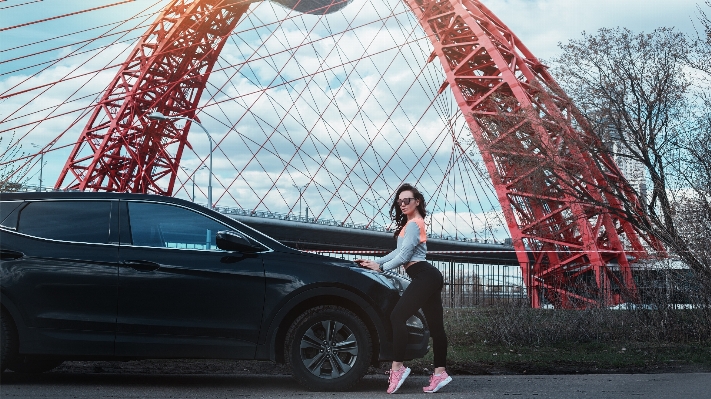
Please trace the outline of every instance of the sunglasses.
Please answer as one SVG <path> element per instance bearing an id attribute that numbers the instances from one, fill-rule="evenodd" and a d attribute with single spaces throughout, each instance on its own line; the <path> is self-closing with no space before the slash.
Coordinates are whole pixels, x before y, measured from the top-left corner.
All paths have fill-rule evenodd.
<path id="1" fill-rule="evenodd" d="M 396 204 L 399 206 L 403 205 L 409 205 L 412 200 L 415 200 L 415 198 L 402 198 L 404 199 L 400 199 L 396 200 Z"/>

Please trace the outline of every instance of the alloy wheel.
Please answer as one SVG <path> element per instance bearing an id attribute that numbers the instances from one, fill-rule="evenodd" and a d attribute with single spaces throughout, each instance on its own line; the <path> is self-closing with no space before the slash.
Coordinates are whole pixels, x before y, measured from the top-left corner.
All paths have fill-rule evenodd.
<path id="1" fill-rule="evenodd" d="M 301 360 L 306 368 L 317 377 L 327 379 L 340 377 L 347 373 L 354 365 L 358 356 L 358 344 L 354 333 L 343 323 L 333 320 L 324 320 L 314 324 L 307 329 L 301 338 L 300 345 Z"/>

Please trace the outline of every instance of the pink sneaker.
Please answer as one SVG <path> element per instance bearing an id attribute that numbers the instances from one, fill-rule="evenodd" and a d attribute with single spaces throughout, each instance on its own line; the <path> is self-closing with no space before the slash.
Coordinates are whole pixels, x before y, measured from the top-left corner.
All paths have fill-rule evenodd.
<path id="1" fill-rule="evenodd" d="M 389 377 L 389 386 L 386 393 L 390 394 L 395 393 L 400 387 L 403 383 L 405 379 L 410 375 L 411 369 L 407 367 L 403 366 L 399 370 L 395 371 L 391 370 L 389 372 L 390 376 Z"/>
<path id="2" fill-rule="evenodd" d="M 452 379 L 445 371 L 438 375 L 434 375 L 434 374 L 430 377 L 430 381 L 429 386 L 423 388 L 424 393 L 434 393 L 452 381 Z"/>

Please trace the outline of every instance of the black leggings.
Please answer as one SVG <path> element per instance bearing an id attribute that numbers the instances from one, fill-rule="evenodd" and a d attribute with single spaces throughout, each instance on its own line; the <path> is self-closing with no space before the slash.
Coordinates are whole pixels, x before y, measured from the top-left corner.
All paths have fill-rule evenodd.
<path id="1" fill-rule="evenodd" d="M 443 285 L 443 278 L 439 270 L 424 260 L 409 266 L 406 270 L 412 281 L 399 300 L 392 312 L 390 317 L 392 325 L 395 361 L 403 362 L 408 336 L 406 321 L 421 308 L 427 320 L 433 341 L 434 367 L 445 367 L 446 363 L 447 349 L 448 344 L 443 321 L 443 309 L 441 297 L 441 292 Z"/>

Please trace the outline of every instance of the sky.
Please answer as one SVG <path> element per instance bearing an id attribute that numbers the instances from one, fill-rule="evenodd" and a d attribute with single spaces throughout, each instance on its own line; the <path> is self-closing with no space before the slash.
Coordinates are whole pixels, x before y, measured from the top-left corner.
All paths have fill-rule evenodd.
<path id="1" fill-rule="evenodd" d="M 650 31 L 659 27 L 674 27 L 686 33 L 693 33 L 693 21 L 697 7 L 704 0 L 495 0 L 484 0 L 483 4 L 489 8 L 518 35 L 539 58 L 551 58 L 558 52 L 556 43 L 580 36 L 581 31 L 593 32 L 599 28 L 621 26 L 636 31 Z M 117 3 L 122 0 L 94 0 L 90 2 L 83 0 L 9 0 L 1 2 L 0 7 L 6 7 L 0 14 L 0 26 L 7 27 L 86 9 Z M 99 22 L 108 22 L 123 17 L 127 17 L 156 3 L 165 5 L 166 1 L 146 0 L 135 1 L 68 18 L 60 19 L 54 22 L 34 25 L 31 29 L 13 30 L 1 33 L 3 48 L 11 47 L 13 43 L 34 37 L 39 38 L 68 23 L 79 25 L 86 24 L 95 26 Z M 16 4 L 28 3 L 35 2 L 24 6 L 7 8 Z"/>
<path id="2" fill-rule="evenodd" d="M 702 4 L 702 0 L 540 0 L 484 0 L 483 3 L 489 7 L 503 22 L 507 24 L 537 57 L 545 60 L 552 59 L 560 54 L 558 43 L 565 43 L 570 40 L 579 38 L 583 32 L 593 33 L 601 28 L 624 27 L 636 32 L 649 32 L 660 27 L 671 27 L 690 35 L 695 33 L 694 28 L 697 12 L 697 5 Z"/>
<path id="3" fill-rule="evenodd" d="M 123 26 L 111 24 L 135 15 L 142 15 L 130 26 L 149 24 L 167 0 L 8 0 L 0 2 L 0 92 L 13 92 L 29 86 L 36 86 L 60 79 L 75 68 L 90 68 L 122 61 L 141 29 L 121 35 L 123 43 L 116 45 L 88 63 L 79 55 L 55 65 L 52 61 L 79 48 L 78 42 L 96 37 L 97 32 L 120 31 Z M 581 37 L 582 32 L 592 33 L 601 28 L 624 27 L 636 32 L 649 32 L 660 27 L 671 27 L 690 35 L 694 34 L 694 22 L 699 0 L 483 0 L 484 5 L 491 9 L 540 60 L 552 60 L 560 54 L 558 44 Z M 15 127 L 30 121 L 38 115 L 45 115 L 48 104 L 65 99 L 76 89 L 74 105 L 90 100 L 89 94 L 100 92 L 116 72 L 108 71 L 80 86 L 81 79 L 72 80 L 76 83 L 50 89 L 35 100 L 29 95 L 18 96 L 0 103 L 0 139 L 13 132 L 22 135 L 29 128 Z M 346 100 L 347 94 L 356 99 L 360 97 L 359 87 L 376 84 L 377 74 L 387 68 L 375 61 L 370 67 L 361 69 L 362 75 L 354 79 L 352 92 L 337 90 L 330 85 L 341 80 L 345 73 L 337 73 L 317 83 Z M 74 115 L 65 115 L 54 119 L 29 133 L 22 141 L 23 151 L 30 152 L 48 142 L 59 131 L 73 122 Z M 248 92 L 260 84 L 275 78 L 267 65 L 255 65 L 254 69 L 230 83 L 235 91 Z M 445 220 L 476 219 L 480 230 L 482 222 L 491 224 L 490 205 L 483 204 L 472 212 L 479 216 L 454 210 L 442 210 L 439 214 L 441 224 L 447 224 Z M 44 186 L 53 185 L 67 158 L 67 151 L 46 154 L 43 172 Z M 294 206 L 299 203 L 297 186 L 304 184 L 303 176 L 296 173 L 274 193 L 285 198 Z M 391 90 L 405 90 L 410 81 L 408 75 L 395 70 L 388 70 L 386 82 Z M 192 139 L 197 157 L 186 157 L 181 164 L 193 168 L 199 166 L 207 151 L 207 143 Z M 239 60 L 238 52 L 256 45 L 245 40 L 227 43 L 222 58 Z M 234 170 L 227 159 L 217 156 L 215 166 L 217 177 L 225 181 Z M 287 113 L 290 108 L 284 106 L 277 111 L 274 99 L 257 98 L 254 109 Z M 307 98 L 297 98 L 302 105 L 300 117 L 334 110 L 330 108 L 318 109 L 311 107 Z M 213 120 L 204 115 L 205 125 L 219 140 L 224 121 Z M 252 171 L 254 180 L 264 172 L 271 177 L 265 181 L 265 189 L 278 184 L 269 181 L 285 168 Z M 388 194 L 374 193 L 364 213 L 372 213 Z M 115 4 L 99 10 L 33 24 L 32 22 L 78 11 Z M 335 112 L 324 128 L 327 132 L 344 128 L 343 122 Z M 198 196 L 204 196 L 207 174 L 203 169 L 194 176 L 198 186 Z M 307 189 L 304 199 L 307 206 L 324 201 L 323 195 Z M 412 61 L 418 54 L 403 54 L 397 62 L 424 68 L 421 60 Z M 22 69 L 46 61 L 50 67 L 39 76 L 30 76 L 37 68 Z M 295 118 L 284 121 L 284 128 L 297 132 L 303 123 Z M 281 41 L 288 41 L 286 36 L 301 37 L 295 26 L 285 27 Z M 233 195 L 237 197 L 251 195 L 251 188 L 235 186 Z M 354 14 L 365 0 L 356 0 L 342 11 Z M 37 162 L 32 170 L 30 184 L 39 184 L 39 170 Z M 216 84 L 226 84 L 227 76 L 212 75 L 211 80 Z M 265 128 L 256 118 L 247 125 L 254 131 Z M 405 109 L 418 109 L 417 101 L 405 101 Z M 417 127 L 426 133 L 436 130 L 435 126 L 422 126 L 421 122 Z M 235 114 L 250 104 L 232 104 Z M 382 91 L 377 98 L 384 103 L 388 102 L 388 94 Z M 398 123 L 406 126 L 409 122 L 405 111 Z M 399 126 L 388 125 L 377 129 L 397 131 Z M 379 141 L 377 145 L 397 147 L 397 143 Z M 308 53 L 301 61 L 307 66 L 313 60 Z M 190 197 L 189 183 L 179 196 Z M 430 95 L 432 88 L 421 87 L 422 95 Z M 431 83 L 436 91 L 440 83 L 436 76 Z M 374 47 L 387 48 L 387 43 L 378 41 Z M 363 124 L 362 130 L 375 129 L 375 125 Z M 282 72 L 286 76 L 297 71 L 299 67 Z M 358 48 L 360 43 L 350 42 L 346 47 Z M 384 185 L 378 190 L 386 193 L 392 188 Z M 75 138 L 63 137 L 64 142 L 71 144 Z M 405 33 L 396 33 L 396 40 L 406 37 Z M 443 152 L 432 155 L 439 158 L 449 156 Z M 0 145 L 2 151 L 10 140 L 3 140 Z M 289 96 L 289 89 L 275 95 Z M 274 152 L 288 151 L 275 145 Z M 372 13 L 365 12 L 361 19 L 366 20 Z M 40 42 L 61 35 L 68 36 L 44 42 Z M 400 167 L 407 168 L 407 160 L 402 160 Z M 376 115 L 383 110 L 373 109 L 371 114 Z M 337 16 L 333 21 L 337 28 L 339 21 Z M 344 165 L 327 165 L 329 169 Z M 342 153 L 344 159 L 349 156 L 347 151 Z M 87 29 L 84 33 L 68 34 Z M 308 159 L 301 165 L 307 168 Z M 277 14 L 286 12 L 276 8 Z M 102 25 L 108 26 L 98 29 L 91 29 Z M 348 108 L 337 111 L 348 113 Z M 419 151 L 416 143 L 413 153 Z M 357 189 L 352 194 L 357 197 Z"/>

